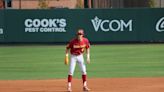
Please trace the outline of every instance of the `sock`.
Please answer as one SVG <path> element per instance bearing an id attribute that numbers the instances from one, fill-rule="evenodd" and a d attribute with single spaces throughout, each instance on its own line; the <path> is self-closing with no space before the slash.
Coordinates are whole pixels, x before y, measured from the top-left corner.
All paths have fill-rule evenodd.
<path id="1" fill-rule="evenodd" d="M 82 75 L 83 85 L 84 87 L 87 86 L 86 82 L 87 76 L 88 75 Z"/>
<path id="2" fill-rule="evenodd" d="M 72 79 L 72 75 L 68 75 L 68 86 L 71 86 Z"/>
<path id="3" fill-rule="evenodd" d="M 68 82 L 72 82 L 72 75 L 68 75 Z"/>

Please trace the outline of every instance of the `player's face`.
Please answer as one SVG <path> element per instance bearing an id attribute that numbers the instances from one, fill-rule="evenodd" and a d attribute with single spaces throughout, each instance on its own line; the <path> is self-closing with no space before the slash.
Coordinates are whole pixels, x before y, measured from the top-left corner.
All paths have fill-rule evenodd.
<path id="1" fill-rule="evenodd" d="M 84 35 L 80 34 L 77 36 L 79 38 L 77 39 L 81 41 L 83 37 L 83 36 Z"/>

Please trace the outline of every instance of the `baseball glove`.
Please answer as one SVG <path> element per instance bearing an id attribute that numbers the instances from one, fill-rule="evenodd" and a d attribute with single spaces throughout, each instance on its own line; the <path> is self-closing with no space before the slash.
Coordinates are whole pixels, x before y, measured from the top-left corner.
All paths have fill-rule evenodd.
<path id="1" fill-rule="evenodd" d="M 65 65 L 68 65 L 69 61 L 69 58 L 67 54 L 65 57 L 65 62 L 64 60 Z"/>

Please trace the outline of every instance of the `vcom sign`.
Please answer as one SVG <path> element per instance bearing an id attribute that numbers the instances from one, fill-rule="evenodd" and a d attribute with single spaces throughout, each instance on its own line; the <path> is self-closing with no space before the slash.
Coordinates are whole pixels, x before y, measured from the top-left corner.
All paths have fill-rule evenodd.
<path id="1" fill-rule="evenodd" d="M 122 20 L 118 20 L 114 19 L 112 20 L 104 19 L 106 20 L 101 19 L 96 16 L 95 17 L 95 18 L 91 20 L 93 26 L 96 32 L 99 30 L 106 32 L 111 31 L 115 32 L 119 31 L 123 31 L 128 30 L 129 31 L 133 31 L 133 20 L 131 19 L 126 22 L 125 21 L 121 19 Z"/>

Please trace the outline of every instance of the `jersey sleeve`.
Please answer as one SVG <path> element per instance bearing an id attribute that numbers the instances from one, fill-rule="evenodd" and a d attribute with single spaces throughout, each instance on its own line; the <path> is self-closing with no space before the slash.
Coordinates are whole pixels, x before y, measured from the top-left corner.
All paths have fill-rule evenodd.
<path id="1" fill-rule="evenodd" d="M 66 47 L 67 49 L 72 48 L 73 44 L 72 45 L 73 41 L 71 40 L 67 45 Z"/>

